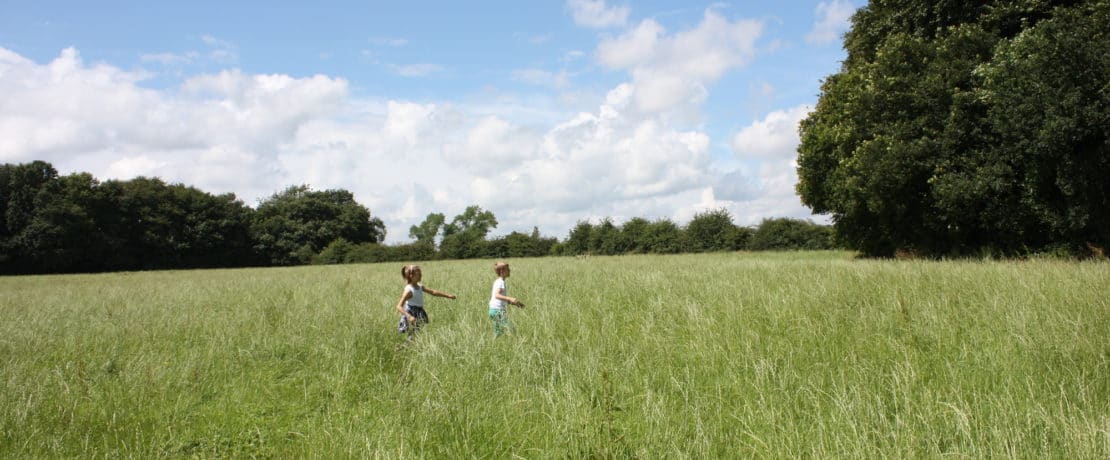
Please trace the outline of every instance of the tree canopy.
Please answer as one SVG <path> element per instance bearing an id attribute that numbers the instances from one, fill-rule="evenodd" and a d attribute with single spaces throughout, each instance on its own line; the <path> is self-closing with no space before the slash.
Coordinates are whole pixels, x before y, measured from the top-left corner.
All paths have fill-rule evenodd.
<path id="1" fill-rule="evenodd" d="M 351 243 L 377 243 L 385 238 L 385 225 L 379 218 L 371 218 L 369 210 L 355 201 L 352 193 L 345 190 L 313 191 L 305 185 L 289 187 L 259 204 L 251 228 L 257 251 L 269 258 L 270 263 L 278 265 L 289 265 L 307 262 L 334 240 L 341 238 Z"/>
<path id="2" fill-rule="evenodd" d="M 974 254 L 985 251 L 1013 254 L 1061 246 L 1077 252 L 1110 244 L 1110 155 L 1110 31 L 1110 3 L 1103 1 L 1006 1 L 990 2 L 873 0 L 854 15 L 844 43 L 848 55 L 839 72 L 825 79 L 816 109 L 800 124 L 797 190 L 803 202 L 817 213 L 830 213 L 840 239 L 869 255 L 888 256 L 901 249 L 936 256 Z"/>

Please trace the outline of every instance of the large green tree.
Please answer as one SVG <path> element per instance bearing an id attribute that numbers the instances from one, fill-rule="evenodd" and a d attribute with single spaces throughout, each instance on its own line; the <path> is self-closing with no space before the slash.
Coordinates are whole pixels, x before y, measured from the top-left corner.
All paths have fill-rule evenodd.
<path id="1" fill-rule="evenodd" d="M 352 193 L 345 190 L 312 191 L 308 186 L 290 186 L 260 203 L 254 215 L 251 227 L 256 252 L 265 258 L 266 264 L 287 265 L 309 263 L 313 257 L 333 241 L 340 237 L 353 244 L 381 242 L 385 236 L 385 227 L 380 219 L 371 217 L 369 210 L 355 201 Z"/>
<path id="2" fill-rule="evenodd" d="M 454 217 L 451 222 L 443 226 L 443 240 L 441 246 L 441 256 L 452 259 L 462 259 L 482 256 L 486 252 L 482 246 L 485 242 L 485 238 L 491 230 L 497 227 L 498 223 L 493 213 L 475 205 L 467 207 L 464 212 Z"/>
<path id="3" fill-rule="evenodd" d="M 844 44 L 848 54 L 840 72 L 825 79 L 816 109 L 800 125 L 797 191 L 805 204 L 820 213 L 830 213 L 842 241 L 868 254 L 883 256 L 902 250 L 938 255 L 969 254 L 989 249 L 1011 254 L 1058 244 L 1101 247 L 1107 244 L 1108 204 L 1105 178 L 1110 172 L 1107 144 L 1107 84 L 1110 74 L 1107 64 L 1107 1 L 1005 1 L 991 2 L 874 0 L 855 14 Z"/>
<path id="4" fill-rule="evenodd" d="M 158 179 L 145 178 L 101 183 L 86 172 L 59 177 L 52 166 L 44 161 L 18 165 L 0 165 L 0 199 L 5 215 L 0 236 L 0 273 L 29 273 L 241 266 L 252 262 L 248 227 L 251 210 L 230 194 L 216 196 L 179 184 L 168 185 Z"/>
<path id="5" fill-rule="evenodd" d="M 430 213 L 422 223 L 418 225 L 411 226 L 409 232 L 409 236 L 419 243 L 434 245 L 445 223 L 445 215 L 441 213 Z"/>

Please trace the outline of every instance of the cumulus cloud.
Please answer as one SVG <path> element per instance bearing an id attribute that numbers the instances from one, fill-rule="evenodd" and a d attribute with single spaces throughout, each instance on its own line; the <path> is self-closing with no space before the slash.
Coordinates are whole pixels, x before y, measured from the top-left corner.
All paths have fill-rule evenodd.
<path id="1" fill-rule="evenodd" d="M 631 85 L 624 84 L 611 91 L 596 112 L 584 112 L 550 129 L 543 135 L 540 147 L 531 158 L 521 159 L 519 167 L 503 170 L 502 174 L 474 178 L 471 190 L 478 199 L 502 206 L 549 209 L 554 212 L 566 212 L 592 209 L 595 203 L 608 203 L 667 196 L 698 186 L 705 179 L 709 144 L 708 136 L 701 132 L 675 130 L 658 119 L 627 116 Z"/>
<path id="2" fill-rule="evenodd" d="M 755 43 L 762 33 L 763 24 L 755 20 L 730 21 L 712 10 L 707 10 L 700 24 L 696 28 L 669 35 L 661 25 L 648 18 L 621 36 L 604 40 L 599 44 L 596 54 L 597 59 L 602 65 L 615 70 L 628 70 L 633 78 L 633 97 L 637 109 L 646 113 L 655 113 L 668 110 L 680 105 L 701 103 L 708 93 L 707 86 L 717 80 L 730 69 L 746 65 L 755 56 Z"/>
<path id="3" fill-rule="evenodd" d="M 562 237 L 576 221 L 610 216 L 619 221 L 632 217 L 687 219 L 700 210 L 726 204 L 736 214 L 760 207 L 777 216 L 792 193 L 791 155 L 783 153 L 796 133 L 789 121 L 805 113 L 799 108 L 772 113 L 736 134 L 732 142 L 738 157 L 756 156 L 761 163 L 725 174 L 714 172 L 710 137 L 699 129 L 676 126 L 672 116 L 651 108 L 665 106 L 670 110 L 696 106 L 708 83 L 751 58 L 750 44 L 759 31 L 758 23 L 725 20 L 710 11 L 696 28 L 671 34 L 647 21 L 598 52 L 615 68 L 627 70 L 632 77 L 580 112 L 523 113 L 520 104 L 476 106 L 353 98 L 347 80 L 321 75 L 299 78 L 279 74 L 261 75 L 232 70 L 193 75 L 174 88 L 155 90 L 142 87 L 146 75 L 102 64 L 86 64 L 75 49 L 65 49 L 53 60 L 42 65 L 0 47 L 0 143 L 0 162 L 50 161 L 63 173 L 87 171 L 102 179 L 156 176 L 214 193 L 233 192 L 250 205 L 290 185 L 348 189 L 388 226 L 387 242 L 407 241 L 407 229 L 433 211 L 453 215 L 475 203 L 495 212 L 501 224 L 497 232 L 528 231 L 536 224 L 544 233 Z M 683 92 L 682 99 L 651 102 L 651 90 Z M 684 77 L 697 83 L 693 89 L 684 86 Z"/>
<path id="4" fill-rule="evenodd" d="M 832 2 L 820 2 L 815 10 L 816 20 L 813 28 L 806 37 L 806 42 L 818 44 L 826 44 L 836 41 L 849 27 L 850 19 L 856 9 L 848 0 L 833 0 Z"/>
<path id="5" fill-rule="evenodd" d="M 782 217 L 811 218 L 811 211 L 802 205 L 794 190 L 797 179 L 796 168 L 797 150 L 800 140 L 797 128 L 799 122 L 811 112 L 812 108 L 806 104 L 791 108 L 774 111 L 740 130 L 732 139 L 732 148 L 737 160 L 741 161 L 744 166 L 719 177 L 705 203 L 706 207 L 723 207 L 729 209 L 741 224 L 752 225 L 767 217 Z"/>
<path id="6" fill-rule="evenodd" d="M 102 178 L 128 178 L 138 175 L 159 176 L 220 192 L 256 192 L 271 188 L 272 174 L 271 161 L 284 143 L 292 139 L 298 127 L 309 120 L 334 114 L 347 96 L 347 82 L 322 76 L 300 79 L 279 75 L 245 75 L 235 70 L 186 79 L 177 95 L 141 88 L 142 76 L 102 64 L 86 66 L 75 49 L 69 48 L 48 64 L 39 65 L 6 50 L 0 51 L 0 94 L 7 95 L 0 104 L 0 162 L 22 162 L 40 159 L 75 170 L 86 170 Z"/>
<path id="7" fill-rule="evenodd" d="M 568 0 L 567 5 L 570 9 L 576 24 L 587 27 L 596 28 L 604 28 L 625 25 L 631 9 L 625 6 L 615 7 L 607 6 L 604 0 Z"/>
<path id="8" fill-rule="evenodd" d="M 797 129 L 798 123 L 813 109 L 805 104 L 793 108 L 771 112 L 764 119 L 756 121 L 741 130 L 733 137 L 731 145 L 736 154 L 743 157 L 780 158 L 794 158 L 799 140 Z"/>

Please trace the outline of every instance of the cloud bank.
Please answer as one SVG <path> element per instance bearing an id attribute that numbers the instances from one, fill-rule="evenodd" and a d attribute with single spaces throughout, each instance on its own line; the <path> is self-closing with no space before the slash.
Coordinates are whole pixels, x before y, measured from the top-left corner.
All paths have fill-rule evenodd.
<path id="1" fill-rule="evenodd" d="M 746 66 L 753 58 L 763 24 L 749 20 L 732 21 L 710 10 L 695 27 L 671 33 L 652 20 L 644 20 L 617 36 L 601 40 L 594 55 L 597 62 L 612 71 L 627 72 L 631 79 L 609 89 L 594 109 L 570 115 L 551 113 L 524 123 L 511 112 L 450 102 L 421 102 L 353 97 L 346 79 L 321 75 L 300 78 L 228 70 L 191 76 L 172 89 L 155 90 L 142 86 L 151 75 L 83 61 L 77 49 L 68 48 L 43 65 L 0 47 L 0 162 L 50 161 L 63 173 L 87 171 L 103 180 L 153 176 L 198 187 L 212 193 L 234 193 L 250 206 L 289 185 L 307 184 L 317 189 L 345 188 L 388 225 L 387 242 L 407 242 L 407 229 L 433 211 L 453 215 L 474 203 L 494 212 L 501 223 L 496 232 L 527 231 L 537 225 L 543 233 L 563 238 L 577 220 L 612 217 L 619 222 L 632 217 L 671 218 L 681 223 L 705 209 L 727 208 L 741 224 L 757 223 L 762 217 L 810 215 L 793 193 L 797 122 L 809 111 L 805 106 L 774 112 L 735 133 L 731 140 L 733 169 L 725 171 L 713 153 L 714 140 L 685 114 L 697 113 L 714 82 L 727 72 Z M 586 24 L 615 25 L 627 20 L 627 12 L 589 1 L 570 4 L 604 19 Z M 541 84 L 567 85 L 552 74 L 521 72 L 515 77 Z M 150 56 L 151 61 L 174 62 L 175 56 Z"/>

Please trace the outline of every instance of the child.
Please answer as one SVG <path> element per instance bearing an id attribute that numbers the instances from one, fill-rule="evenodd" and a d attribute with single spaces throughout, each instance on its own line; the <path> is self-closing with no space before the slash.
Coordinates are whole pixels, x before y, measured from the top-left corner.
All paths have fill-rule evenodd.
<path id="1" fill-rule="evenodd" d="M 407 284 L 396 307 L 401 316 L 397 332 L 403 333 L 407 332 L 410 340 L 425 322 L 429 321 L 428 316 L 424 308 L 424 293 L 449 299 L 456 299 L 455 295 L 450 294 L 425 287 L 420 282 L 422 278 L 421 268 L 417 265 L 406 265 L 402 267 L 401 273 Z"/>
<path id="2" fill-rule="evenodd" d="M 499 262 L 494 265 L 494 270 L 498 277 L 494 282 L 492 287 L 491 298 L 489 304 L 489 316 L 493 323 L 495 337 L 499 337 L 504 333 L 509 331 L 509 324 L 505 309 L 506 303 L 523 308 L 526 306 L 517 299 L 508 296 L 507 289 L 506 280 L 511 274 L 510 268 L 508 264 L 503 262 Z"/>

